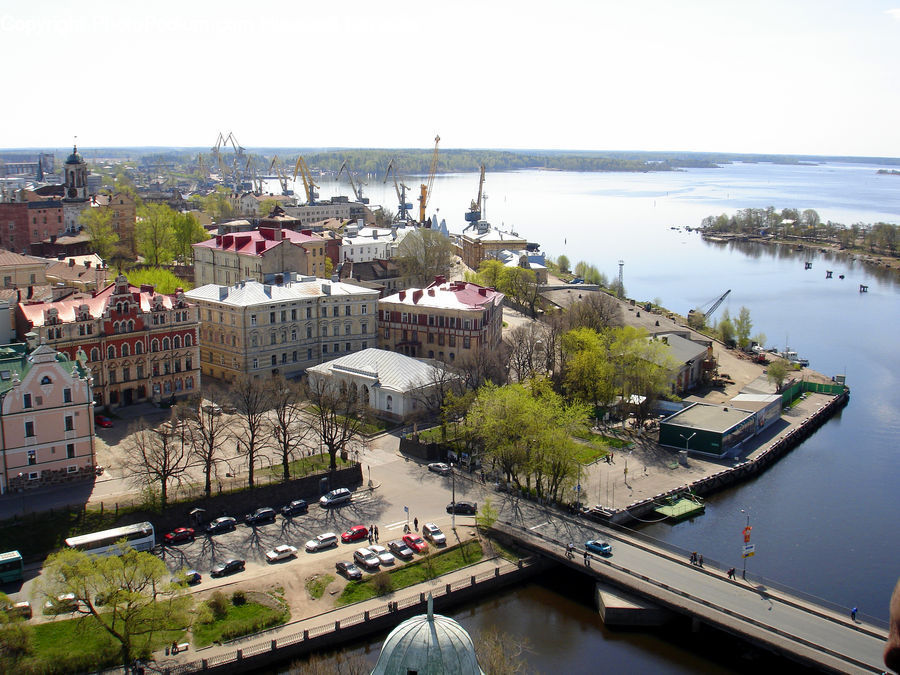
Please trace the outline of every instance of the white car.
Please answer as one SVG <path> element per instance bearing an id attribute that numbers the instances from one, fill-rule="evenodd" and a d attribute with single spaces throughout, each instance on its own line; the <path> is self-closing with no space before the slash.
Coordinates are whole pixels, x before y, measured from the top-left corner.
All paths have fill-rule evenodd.
<path id="1" fill-rule="evenodd" d="M 271 563 L 282 560 L 295 556 L 297 552 L 297 548 L 289 545 L 279 545 L 266 553 L 266 560 Z"/>
<path id="2" fill-rule="evenodd" d="M 440 462 L 436 462 L 434 463 L 430 463 L 427 467 L 429 471 L 436 473 L 440 475 L 446 475 L 450 474 L 451 468 L 448 464 Z"/>
<path id="3" fill-rule="evenodd" d="M 331 546 L 336 546 L 338 541 L 338 536 L 334 533 L 325 533 L 317 536 L 316 538 L 305 543 L 305 550 L 308 552 L 315 552 Z"/>
<path id="4" fill-rule="evenodd" d="M 432 523 L 425 523 L 423 526 L 422 531 L 424 538 L 431 541 L 436 545 L 446 545 L 446 538 L 444 534 L 436 524 Z"/>
<path id="5" fill-rule="evenodd" d="M 363 567 L 368 570 L 377 570 L 380 566 L 380 560 L 372 551 L 367 548 L 359 548 L 354 553 L 354 561 Z"/>
<path id="6" fill-rule="evenodd" d="M 381 564 L 386 565 L 393 565 L 396 561 L 395 556 L 389 552 L 387 548 L 378 544 L 375 544 L 368 547 L 370 551 L 377 556 Z"/>

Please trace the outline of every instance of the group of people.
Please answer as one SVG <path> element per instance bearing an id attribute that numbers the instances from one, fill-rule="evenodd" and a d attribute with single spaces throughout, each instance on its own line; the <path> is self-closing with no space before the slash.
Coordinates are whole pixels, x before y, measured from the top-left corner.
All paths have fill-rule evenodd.
<path id="1" fill-rule="evenodd" d="M 374 543 L 378 543 L 379 539 L 379 534 L 378 530 L 377 525 L 372 524 L 369 529 L 368 539 L 370 544 Z"/>
<path id="2" fill-rule="evenodd" d="M 695 551 L 691 553 L 689 560 L 692 565 L 698 565 L 699 567 L 703 567 L 703 555 L 698 553 Z"/>

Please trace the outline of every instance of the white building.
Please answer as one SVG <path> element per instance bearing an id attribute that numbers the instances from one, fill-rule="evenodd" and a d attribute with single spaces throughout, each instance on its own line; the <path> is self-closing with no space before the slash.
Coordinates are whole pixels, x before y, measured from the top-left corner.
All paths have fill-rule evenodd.
<path id="1" fill-rule="evenodd" d="M 348 225 L 341 244 L 341 261 L 364 262 L 375 260 L 387 260 L 396 256 L 400 244 L 404 237 L 415 228 L 407 227 L 393 228 L 359 227 L 355 225 Z"/>

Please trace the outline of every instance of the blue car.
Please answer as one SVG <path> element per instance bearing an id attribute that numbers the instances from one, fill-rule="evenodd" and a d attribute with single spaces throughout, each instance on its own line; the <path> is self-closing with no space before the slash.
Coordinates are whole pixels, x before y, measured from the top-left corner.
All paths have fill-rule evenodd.
<path id="1" fill-rule="evenodd" d="M 612 554 L 612 550 L 611 546 L 608 542 L 600 540 L 587 540 L 584 545 L 587 550 L 604 556 L 608 556 Z"/>

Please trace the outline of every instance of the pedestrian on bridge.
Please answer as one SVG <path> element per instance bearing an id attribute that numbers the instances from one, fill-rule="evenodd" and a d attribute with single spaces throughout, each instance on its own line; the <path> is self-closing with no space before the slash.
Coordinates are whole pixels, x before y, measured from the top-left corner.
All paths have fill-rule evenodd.
<path id="1" fill-rule="evenodd" d="M 586 567 L 590 567 L 590 561 L 591 557 L 587 550 L 585 550 L 584 555 L 584 563 Z"/>
<path id="2" fill-rule="evenodd" d="M 855 622 L 858 611 L 857 607 L 853 607 L 850 612 L 851 620 Z"/>
<path id="3" fill-rule="evenodd" d="M 702 569 L 703 565 L 703 558 L 702 554 L 700 554 L 697 559 L 698 563 L 698 564 Z"/>
<path id="4" fill-rule="evenodd" d="M 731 567 L 727 572 L 728 579 L 735 580 L 735 573 L 736 571 L 734 567 Z"/>

